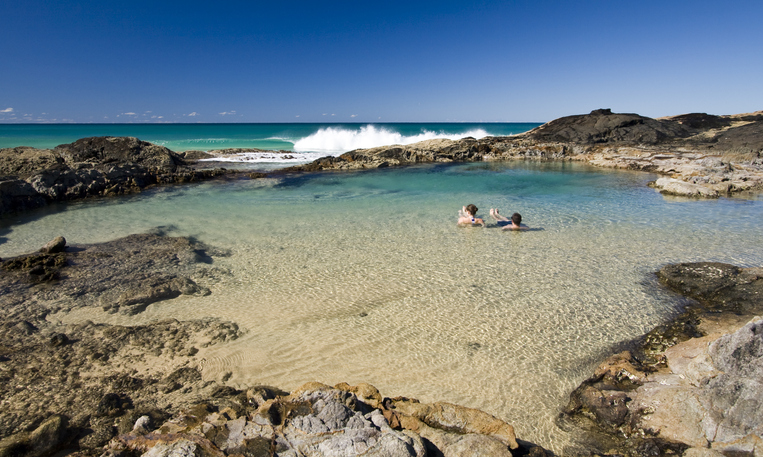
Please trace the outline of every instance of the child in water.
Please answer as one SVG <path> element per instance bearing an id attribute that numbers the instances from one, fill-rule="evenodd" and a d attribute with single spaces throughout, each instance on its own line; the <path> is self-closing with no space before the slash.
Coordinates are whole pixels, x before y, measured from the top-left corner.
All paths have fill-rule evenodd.
<path id="1" fill-rule="evenodd" d="M 457 224 L 460 226 L 467 226 L 480 225 L 485 228 L 484 220 L 476 217 L 476 215 L 478 208 L 474 204 L 470 204 L 463 207 L 459 212 L 459 216 Z"/>

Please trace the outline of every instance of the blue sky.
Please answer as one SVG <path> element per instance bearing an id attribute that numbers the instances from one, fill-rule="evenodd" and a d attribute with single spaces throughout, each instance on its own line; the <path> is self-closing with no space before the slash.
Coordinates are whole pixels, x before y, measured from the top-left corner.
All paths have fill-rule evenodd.
<path id="1" fill-rule="evenodd" d="M 695 1 L 457 1 L 317 2 L 141 1 L 71 1 L 0 1 L 0 122 L 434 122 L 451 121 L 542 122 L 603 107 L 655 117 L 693 112 L 731 114 L 763 110 L 763 1 Z"/>

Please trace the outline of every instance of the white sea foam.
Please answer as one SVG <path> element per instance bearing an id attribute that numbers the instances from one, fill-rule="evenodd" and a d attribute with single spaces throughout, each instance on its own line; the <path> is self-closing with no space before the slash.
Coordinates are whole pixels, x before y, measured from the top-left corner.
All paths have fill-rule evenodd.
<path id="1" fill-rule="evenodd" d="M 252 163 L 305 163 L 310 162 L 326 155 L 325 153 L 309 153 L 297 152 L 293 153 L 261 152 L 245 152 L 236 154 L 223 155 L 207 159 L 202 159 L 199 161 L 229 162 Z"/>
<path id="2" fill-rule="evenodd" d="M 302 151 L 323 152 L 337 155 L 352 150 L 362 148 L 369 148 L 394 144 L 405 145 L 421 141 L 438 138 L 445 138 L 455 140 L 470 136 L 476 138 L 488 136 L 487 132 L 481 128 L 457 134 L 441 132 L 427 131 L 414 135 L 406 136 L 394 131 L 372 125 L 366 125 L 357 130 L 329 127 L 323 128 L 312 134 L 295 142 L 294 151 Z"/>

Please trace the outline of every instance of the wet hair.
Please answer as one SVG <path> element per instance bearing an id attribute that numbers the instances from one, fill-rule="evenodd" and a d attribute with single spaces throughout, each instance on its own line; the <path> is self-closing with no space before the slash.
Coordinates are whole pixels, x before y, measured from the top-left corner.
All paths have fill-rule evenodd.
<path id="1" fill-rule="evenodd" d="M 522 218 L 520 214 L 518 213 L 514 213 L 511 217 L 512 222 L 516 225 L 519 226 L 521 223 Z"/>
<path id="2" fill-rule="evenodd" d="M 473 217 L 476 216 L 478 209 L 474 204 L 470 204 L 466 206 L 467 213 L 468 211 Z"/>

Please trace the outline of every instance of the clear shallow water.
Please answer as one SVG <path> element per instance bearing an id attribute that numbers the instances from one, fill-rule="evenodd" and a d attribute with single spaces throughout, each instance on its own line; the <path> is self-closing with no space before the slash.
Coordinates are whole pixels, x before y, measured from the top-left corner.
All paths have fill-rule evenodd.
<path id="1" fill-rule="evenodd" d="M 236 321 L 248 330 L 248 335 L 228 346 L 203 350 L 205 376 L 213 377 L 230 370 L 232 384 L 272 384 L 288 390 L 315 379 L 328 384 L 370 382 L 388 396 L 405 395 L 428 401 L 444 400 L 483 409 L 514 425 L 519 437 L 559 451 L 571 439 L 553 423 L 569 394 L 617 344 L 641 335 L 676 312 L 675 298 L 657 288 L 652 273 L 667 262 L 714 260 L 755 267 L 763 264 L 762 200 L 725 199 L 702 201 L 666 199 L 645 184 L 655 176 L 641 173 L 603 170 L 578 164 L 521 162 L 506 164 L 465 164 L 406 168 L 159 188 L 137 196 L 82 203 L 5 219 L 0 227 L 0 257 L 33 251 L 55 236 L 64 235 L 70 243 L 98 242 L 164 225 L 172 235 L 189 235 L 232 252 L 233 256 L 215 260 L 234 274 L 213 286 L 209 297 L 184 297 L 152 305 L 137 318 L 106 315 L 95 310 L 56 317 L 70 322 L 83 319 L 128 324 L 169 317 L 186 319 L 213 316 Z M 459 207 L 474 202 L 487 220 L 489 207 L 499 207 L 506 216 L 518 210 L 528 225 L 542 230 L 521 233 L 503 232 L 490 223 L 488 229 L 455 227 Z"/>

